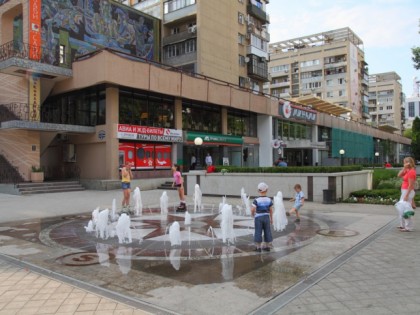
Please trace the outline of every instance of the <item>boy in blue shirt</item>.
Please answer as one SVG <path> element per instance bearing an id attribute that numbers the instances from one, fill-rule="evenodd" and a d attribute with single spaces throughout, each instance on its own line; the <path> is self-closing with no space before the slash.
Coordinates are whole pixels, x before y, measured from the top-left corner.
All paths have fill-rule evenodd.
<path id="1" fill-rule="evenodd" d="M 260 253 L 263 249 L 265 251 L 270 251 L 271 245 L 273 239 L 271 234 L 272 214 L 273 203 L 272 199 L 266 196 L 268 188 L 268 185 L 264 183 L 260 183 L 258 186 L 258 191 L 260 196 L 256 198 L 253 202 L 251 210 L 251 214 L 254 218 L 255 229 L 254 240 L 256 244 L 256 251 Z M 264 231 L 264 239 L 265 247 L 263 248 L 261 247 L 262 243 L 262 234 Z"/>
<path id="2" fill-rule="evenodd" d="M 294 187 L 294 189 L 296 193 L 294 198 L 290 199 L 290 201 L 294 201 L 294 205 L 292 209 L 288 212 L 285 213 L 287 214 L 285 215 L 290 216 L 291 211 L 296 213 L 296 218 L 295 222 L 298 223 L 300 222 L 300 218 L 299 211 L 302 206 L 303 206 L 304 202 L 304 197 L 305 197 L 300 184 L 296 184 Z"/>

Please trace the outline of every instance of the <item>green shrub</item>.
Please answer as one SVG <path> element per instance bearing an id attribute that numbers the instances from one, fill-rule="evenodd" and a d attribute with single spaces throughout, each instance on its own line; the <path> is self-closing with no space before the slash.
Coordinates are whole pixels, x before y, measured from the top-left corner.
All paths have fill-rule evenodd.
<path id="1" fill-rule="evenodd" d="M 216 172 L 221 172 L 222 169 L 224 169 L 229 173 L 329 173 L 342 172 L 359 171 L 363 169 L 361 165 L 352 165 L 348 166 L 302 166 L 280 167 L 248 167 L 226 166 L 216 166 Z"/>

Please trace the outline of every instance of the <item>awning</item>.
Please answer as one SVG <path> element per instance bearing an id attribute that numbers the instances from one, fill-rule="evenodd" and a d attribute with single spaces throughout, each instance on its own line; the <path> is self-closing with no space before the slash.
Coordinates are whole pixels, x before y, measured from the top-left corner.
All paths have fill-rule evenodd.
<path id="1" fill-rule="evenodd" d="M 336 104 L 328 102 L 317 97 L 311 95 L 307 95 L 307 96 L 298 97 L 298 98 L 291 99 L 292 102 L 298 103 L 303 105 L 313 107 L 311 108 L 317 111 L 337 116 L 339 116 L 343 114 L 352 112 L 352 110 L 346 107 Z"/>
<path id="2" fill-rule="evenodd" d="M 399 129 L 391 125 L 387 124 L 381 124 L 383 125 L 379 125 L 378 129 L 386 132 L 392 133 L 399 130 Z"/>

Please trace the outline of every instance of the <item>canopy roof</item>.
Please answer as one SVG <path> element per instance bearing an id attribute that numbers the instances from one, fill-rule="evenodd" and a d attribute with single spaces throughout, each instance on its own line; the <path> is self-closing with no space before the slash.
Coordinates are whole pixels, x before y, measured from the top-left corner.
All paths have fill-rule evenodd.
<path id="1" fill-rule="evenodd" d="M 336 116 L 339 116 L 343 114 L 352 112 L 352 110 L 346 107 L 337 104 L 331 103 L 321 99 L 318 97 L 310 95 L 305 95 L 307 96 L 302 96 L 297 98 L 291 99 L 291 101 L 297 103 L 301 104 L 305 106 L 308 106 L 317 111 L 329 114 Z"/>

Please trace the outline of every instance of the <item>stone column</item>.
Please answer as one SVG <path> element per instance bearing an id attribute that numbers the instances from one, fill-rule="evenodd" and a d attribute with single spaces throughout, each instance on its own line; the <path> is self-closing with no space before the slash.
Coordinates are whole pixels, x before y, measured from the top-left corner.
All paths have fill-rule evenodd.
<path id="1" fill-rule="evenodd" d="M 104 158 L 106 159 L 106 168 L 105 175 L 107 179 L 111 179 L 115 180 L 119 179 L 119 153 L 118 149 L 119 145 L 119 141 L 117 137 L 117 127 L 119 120 L 119 89 L 116 87 L 106 87 L 106 128 L 105 126 L 106 133 L 106 153 Z"/>

